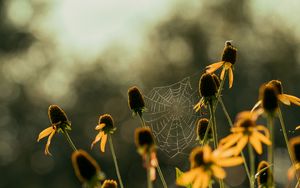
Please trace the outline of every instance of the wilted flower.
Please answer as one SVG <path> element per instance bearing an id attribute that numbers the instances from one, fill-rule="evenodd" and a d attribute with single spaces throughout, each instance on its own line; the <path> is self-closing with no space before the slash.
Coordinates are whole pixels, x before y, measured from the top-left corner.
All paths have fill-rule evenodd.
<path id="1" fill-rule="evenodd" d="M 217 149 L 213 151 L 211 150 L 210 146 L 206 145 L 202 147 L 197 147 L 192 150 L 190 157 L 191 169 L 187 172 L 183 173 L 176 181 L 177 185 L 186 186 L 192 184 L 192 188 L 205 188 L 209 186 L 212 176 L 215 176 L 216 178 L 223 179 L 226 177 L 226 171 L 221 167 L 229 167 L 238 165 L 243 163 L 243 159 L 240 157 L 231 157 L 231 152 L 225 151 L 227 150 Z"/>
<path id="2" fill-rule="evenodd" d="M 158 163 L 156 155 L 156 147 L 152 134 L 151 130 L 148 128 L 137 128 L 135 131 L 135 141 L 137 148 L 138 153 L 141 155 L 144 161 L 145 167 L 150 169 L 150 177 L 152 181 L 155 180 L 155 169 L 158 165 Z M 150 159 L 150 161 L 148 163 L 146 160 L 148 156 Z"/>
<path id="3" fill-rule="evenodd" d="M 236 143 L 235 150 L 235 155 L 238 155 L 243 149 L 246 146 L 247 142 L 251 144 L 258 154 L 262 154 L 262 143 L 266 144 L 267 145 L 271 145 L 271 141 L 269 139 L 269 130 L 265 127 L 262 125 L 256 125 L 255 121 L 256 121 L 258 115 L 254 112 L 245 111 L 238 114 L 236 123 L 234 125 L 231 129 L 232 134 L 224 138 L 220 141 L 220 147 L 224 148 L 225 149 L 235 145 Z M 263 135 L 260 131 L 264 131 Z"/>
<path id="4" fill-rule="evenodd" d="M 272 185 L 273 177 L 272 173 L 270 169 L 270 165 L 269 163 L 265 161 L 261 161 L 258 166 L 257 172 L 255 176 L 257 180 L 257 185 L 258 183 L 259 188 L 266 188 L 269 186 L 267 185 Z"/>
<path id="5" fill-rule="evenodd" d="M 199 102 L 194 106 L 195 111 L 197 112 L 205 105 L 209 102 L 210 104 L 216 97 L 216 95 L 218 91 L 219 83 L 217 78 L 213 74 L 205 73 L 201 76 L 199 83 L 199 92 L 201 96 L 201 98 Z"/>
<path id="6" fill-rule="evenodd" d="M 105 180 L 103 183 L 102 187 L 100 188 L 117 188 L 117 182 L 113 180 Z"/>
<path id="7" fill-rule="evenodd" d="M 220 79 L 222 80 L 224 79 L 225 71 L 228 70 L 229 72 L 229 86 L 231 89 L 233 82 L 233 65 L 235 64 L 237 53 L 237 49 L 232 45 L 230 41 L 226 41 L 225 44 L 225 46 L 222 54 L 222 58 L 220 62 L 214 63 L 206 67 L 207 68 L 206 72 L 208 73 L 212 73 L 223 66 L 222 73 L 221 71 Z"/>
<path id="8" fill-rule="evenodd" d="M 203 141 L 205 140 L 203 140 L 208 127 L 209 121 L 207 118 L 202 118 L 198 120 L 196 128 L 196 132 L 197 136 L 196 140 L 200 140 L 201 142 Z M 213 138 L 212 131 L 212 129 L 209 129 L 207 135 L 207 139 L 210 140 Z"/>
<path id="9" fill-rule="evenodd" d="M 77 177 L 82 183 L 96 183 L 95 181 L 99 180 L 99 176 L 101 173 L 100 168 L 96 161 L 86 152 L 83 150 L 77 150 L 72 153 L 72 157 L 71 157 L 74 170 Z"/>
<path id="10" fill-rule="evenodd" d="M 49 151 L 49 147 L 51 143 L 52 138 L 56 132 L 63 132 L 66 130 L 71 130 L 71 123 L 68 119 L 65 112 L 58 106 L 56 105 L 50 105 L 48 109 L 48 115 L 51 123 L 50 127 L 47 128 L 42 131 L 39 135 L 37 140 L 38 142 L 43 138 L 47 136 L 49 136 L 48 139 L 45 149 L 45 154 L 51 154 Z"/>
<path id="11" fill-rule="evenodd" d="M 129 88 L 128 93 L 128 103 L 131 110 L 133 110 L 133 112 L 139 114 L 140 116 L 145 109 L 145 104 L 143 96 L 140 91 L 136 86 L 132 86 L 134 87 Z"/>
<path id="12" fill-rule="evenodd" d="M 94 145 L 94 144 L 101 140 L 100 146 L 100 150 L 103 152 L 105 151 L 105 147 L 107 140 L 108 134 L 113 134 L 116 129 L 114 125 L 114 122 L 112 116 L 108 114 L 103 114 L 105 115 L 101 115 L 99 119 L 99 123 L 95 128 L 95 130 L 99 131 L 99 132 L 95 138 L 91 145 L 91 149 Z"/>

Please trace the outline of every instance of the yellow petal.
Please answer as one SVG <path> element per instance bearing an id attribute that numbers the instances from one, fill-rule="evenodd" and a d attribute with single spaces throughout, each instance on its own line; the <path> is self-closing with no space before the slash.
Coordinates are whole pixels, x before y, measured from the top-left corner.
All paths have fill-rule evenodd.
<path id="1" fill-rule="evenodd" d="M 207 188 L 209 185 L 211 177 L 209 174 L 205 173 L 203 173 L 202 180 L 202 184 L 201 188 Z"/>
<path id="2" fill-rule="evenodd" d="M 224 63 L 223 61 L 215 63 L 214 63 L 206 67 L 207 68 L 206 72 L 210 74 L 214 72 L 221 67 Z"/>
<path id="3" fill-rule="evenodd" d="M 282 103 L 286 105 L 290 105 L 290 101 L 289 98 L 282 94 L 280 94 L 279 93 L 278 98 Z"/>
<path id="4" fill-rule="evenodd" d="M 211 150 L 210 146 L 206 145 L 204 146 L 203 147 L 203 158 L 205 162 L 206 160 L 206 162 L 210 160 L 211 159 L 212 149 Z"/>
<path id="5" fill-rule="evenodd" d="M 220 166 L 225 167 L 229 167 L 239 165 L 243 163 L 244 161 L 242 157 L 231 157 L 229 158 L 221 159 L 217 161 L 214 162 Z"/>
<path id="6" fill-rule="evenodd" d="M 259 140 L 265 144 L 267 145 L 271 145 L 272 144 L 269 138 L 268 138 L 259 132 L 255 132 L 255 136 L 257 140 Z"/>
<path id="7" fill-rule="evenodd" d="M 226 173 L 223 168 L 220 167 L 216 165 L 212 165 L 211 168 L 213 172 L 214 176 L 215 176 L 220 179 L 224 179 L 226 177 Z"/>
<path id="8" fill-rule="evenodd" d="M 290 95 L 284 94 L 283 95 L 287 97 L 290 101 L 291 102 L 296 105 L 300 106 L 300 99 L 298 97 Z"/>
<path id="9" fill-rule="evenodd" d="M 226 70 L 225 67 L 226 66 L 224 66 L 221 73 L 220 78 L 222 81 L 224 79 L 225 71 Z"/>
<path id="10" fill-rule="evenodd" d="M 262 101 L 263 100 L 259 100 L 254 106 L 251 110 L 252 113 L 254 110 L 255 110 L 261 105 Z"/>
<path id="11" fill-rule="evenodd" d="M 100 130 L 105 127 L 105 124 L 103 123 L 100 124 L 95 127 L 95 130 Z"/>
<path id="12" fill-rule="evenodd" d="M 191 187 L 195 188 L 193 187 L 197 188 L 201 187 L 202 183 L 202 181 L 203 171 L 199 171 L 199 172 L 196 176 L 194 180 L 193 186 Z"/>
<path id="13" fill-rule="evenodd" d="M 296 130 L 300 129 L 300 125 L 296 127 L 295 130 Z"/>
<path id="14" fill-rule="evenodd" d="M 156 178 L 156 169 L 154 167 L 150 167 L 150 177 L 151 181 L 154 181 Z"/>
<path id="15" fill-rule="evenodd" d="M 101 140 L 100 148 L 102 152 L 105 152 L 105 147 L 107 140 L 107 134 L 104 134 Z"/>
<path id="16" fill-rule="evenodd" d="M 227 70 L 229 70 L 229 88 L 231 88 L 233 84 L 233 71 L 231 67 Z"/>
<path id="17" fill-rule="evenodd" d="M 258 154 L 262 154 L 262 146 L 260 140 L 255 137 L 256 133 L 255 135 L 255 131 L 250 137 L 250 142 L 251 144 Z"/>
<path id="18" fill-rule="evenodd" d="M 53 126 L 49 127 L 43 130 L 39 135 L 37 141 L 38 142 L 43 138 L 51 134 L 53 130 L 54 131 L 55 131 L 53 127 L 51 127 Z"/>
<path id="19" fill-rule="evenodd" d="M 186 186 L 189 184 L 191 184 L 194 180 L 197 175 L 197 174 L 201 173 L 201 169 L 199 168 L 194 168 L 196 169 L 191 169 L 190 171 L 183 173 L 178 179 L 177 177 L 176 183 L 177 185 Z"/>
<path id="20" fill-rule="evenodd" d="M 270 134 L 269 131 L 265 126 L 261 125 L 257 125 L 256 128 L 257 130 L 262 131 L 263 131 L 266 138 L 270 138 Z"/>
<path id="21" fill-rule="evenodd" d="M 45 154 L 48 155 L 48 154 L 51 155 L 50 151 L 49 150 L 49 149 L 51 142 L 53 135 L 54 137 L 55 131 L 56 130 L 52 131 L 52 132 L 48 138 L 47 143 L 45 149 Z"/>
<path id="22" fill-rule="evenodd" d="M 241 152 L 248 142 L 248 136 L 246 135 L 244 135 L 239 141 L 237 144 L 236 148 L 236 152 L 235 155 L 237 155 Z"/>
<path id="23" fill-rule="evenodd" d="M 95 138 L 91 145 L 91 150 L 93 148 L 94 144 L 98 142 L 102 137 L 104 135 L 104 131 L 100 131 Z"/>
<path id="24" fill-rule="evenodd" d="M 220 141 L 220 147 L 224 148 L 228 148 L 232 146 L 237 143 L 237 142 L 243 135 L 242 133 L 238 133 L 236 134 L 234 133 L 228 136 L 227 137 L 229 138 L 225 138 Z M 224 140 L 225 139 L 227 140 Z"/>

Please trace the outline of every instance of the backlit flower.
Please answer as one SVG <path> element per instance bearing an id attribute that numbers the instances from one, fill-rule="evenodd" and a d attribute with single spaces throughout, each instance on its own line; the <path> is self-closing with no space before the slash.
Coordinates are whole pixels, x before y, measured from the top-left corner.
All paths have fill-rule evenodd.
<path id="1" fill-rule="evenodd" d="M 155 180 L 155 169 L 158 165 L 158 163 L 156 155 L 156 147 L 152 133 L 150 129 L 148 128 L 137 128 L 135 131 L 135 141 L 137 148 L 138 153 L 141 155 L 144 161 L 144 164 L 145 168 L 150 169 L 150 178 L 152 181 Z M 149 162 L 147 162 L 147 158 L 149 157 Z"/>
<path id="2" fill-rule="evenodd" d="M 256 120 L 258 115 L 254 112 L 245 111 L 238 114 L 236 122 L 232 128 L 231 129 L 231 134 L 224 138 L 220 141 L 220 147 L 224 148 L 225 149 L 234 146 L 236 143 L 235 150 L 235 155 L 238 155 L 248 143 L 250 143 L 256 151 L 258 154 L 262 154 L 262 143 L 263 143 L 267 145 L 271 145 L 271 141 L 269 139 L 269 130 L 265 127 L 262 125 L 256 125 Z"/>
<path id="3" fill-rule="evenodd" d="M 176 183 L 181 186 L 186 186 L 192 184 L 192 188 L 206 188 L 209 186 L 212 176 L 213 176 L 219 179 L 224 179 L 226 176 L 226 171 L 221 167 L 229 167 L 238 165 L 243 163 L 243 159 L 240 157 L 232 157 L 230 152 L 220 149 L 220 148 L 213 151 L 208 145 L 201 147 L 197 147 L 193 149 L 190 155 L 190 159 L 191 167 L 189 171 L 184 173 L 179 177 L 177 178 Z"/>
<path id="4" fill-rule="evenodd" d="M 288 173 L 288 178 L 289 180 L 293 179 L 297 171 L 299 172 L 300 170 L 300 136 L 296 136 L 298 137 L 294 137 L 289 140 L 289 144 L 292 152 L 292 156 L 293 162 L 294 164 L 289 168 Z"/>
<path id="5" fill-rule="evenodd" d="M 82 183 L 97 184 L 97 181 L 101 180 L 98 178 L 101 177 L 101 173 L 100 168 L 96 161 L 86 152 L 83 150 L 77 150 L 72 153 L 72 157 L 71 157 L 74 170 L 77 177 Z"/>
<path id="6" fill-rule="evenodd" d="M 258 166 L 256 175 L 255 176 L 256 180 L 257 178 L 257 183 L 259 187 L 260 188 L 266 188 L 269 186 L 267 185 L 272 185 L 273 177 L 272 173 L 270 169 L 270 165 L 271 166 L 268 162 L 264 161 L 261 161 Z"/>
<path id="7" fill-rule="evenodd" d="M 47 142 L 45 149 L 45 153 L 47 156 L 47 154 L 51 155 L 49 149 L 51 142 L 52 138 L 56 132 L 63 132 L 67 130 L 71 130 L 71 123 L 68 119 L 65 112 L 58 106 L 56 105 L 50 105 L 48 109 L 48 114 L 50 121 L 51 125 L 47 128 L 42 131 L 39 135 L 37 140 L 38 142 L 43 138 L 49 136 Z"/>
<path id="8" fill-rule="evenodd" d="M 128 93 L 128 104 L 131 110 L 136 114 L 136 113 L 140 115 L 142 114 L 142 113 L 145 109 L 145 104 L 143 96 L 140 91 L 136 86 L 132 86 L 134 87 L 129 88 Z"/>
<path id="9" fill-rule="evenodd" d="M 209 121 L 207 118 L 202 118 L 198 120 L 196 127 L 196 133 L 197 137 L 196 140 L 200 140 L 200 142 L 201 142 L 205 141 L 203 140 L 208 127 Z M 213 138 L 212 133 L 212 129 L 209 129 L 207 135 L 207 140 L 211 140 Z"/>
<path id="10" fill-rule="evenodd" d="M 99 132 L 95 138 L 91 145 L 91 149 L 94 145 L 94 144 L 100 141 L 100 150 L 103 152 L 105 152 L 105 147 L 107 140 L 108 134 L 113 134 L 116 129 L 114 125 L 114 122 L 112 116 L 108 114 L 103 114 L 105 115 L 101 115 L 99 119 L 99 123 L 95 128 L 95 130 L 99 131 Z"/>
<path id="11" fill-rule="evenodd" d="M 233 82 L 233 66 L 236 61 L 237 51 L 237 49 L 232 45 L 230 41 L 226 41 L 222 56 L 222 58 L 220 62 L 214 63 L 206 67 L 207 68 L 206 72 L 208 73 L 212 73 L 223 66 L 222 73 L 221 71 L 220 79 L 222 80 L 224 79 L 225 71 L 227 71 L 228 69 L 229 75 L 229 86 L 231 89 Z"/>
<path id="12" fill-rule="evenodd" d="M 117 188 L 117 182 L 113 180 L 105 180 L 103 183 L 102 187 L 100 188 Z"/>

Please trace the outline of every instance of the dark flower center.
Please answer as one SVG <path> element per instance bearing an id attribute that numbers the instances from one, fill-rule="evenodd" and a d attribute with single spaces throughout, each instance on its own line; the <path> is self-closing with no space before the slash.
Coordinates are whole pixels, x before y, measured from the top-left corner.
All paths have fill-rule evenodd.
<path id="1" fill-rule="evenodd" d="M 278 94 L 282 94 L 283 92 L 283 88 L 281 82 L 282 81 L 277 80 L 273 80 L 267 83 L 275 87 L 278 93 Z"/>
<path id="2" fill-rule="evenodd" d="M 262 87 L 261 95 L 262 101 L 262 105 L 265 111 L 269 112 L 270 113 L 274 113 L 275 111 L 278 107 L 278 101 L 277 94 L 278 96 L 277 90 L 274 86 L 270 85 L 267 85 Z"/>
<path id="3" fill-rule="evenodd" d="M 108 132 L 113 129 L 114 129 L 114 124 L 112 116 L 108 114 L 103 114 L 105 115 L 101 115 L 99 119 L 99 124 L 103 124 L 101 123 L 105 124 L 105 127 L 103 127 L 103 131 L 107 133 Z"/>
<path id="4" fill-rule="evenodd" d="M 64 122 L 68 122 L 68 119 L 65 112 L 58 106 L 56 105 L 50 105 L 50 106 L 48 110 L 48 115 L 51 122 L 51 124 L 55 124 L 59 122 L 64 123 Z"/>
<path id="5" fill-rule="evenodd" d="M 145 107 L 145 103 L 142 95 L 137 87 L 133 87 L 128 90 L 128 101 L 130 109 L 137 113 L 141 113 L 143 108 Z"/>
<path id="6" fill-rule="evenodd" d="M 205 164 L 204 161 L 204 159 L 203 156 L 204 158 L 203 154 L 204 155 L 202 150 L 198 152 L 197 152 L 194 157 L 195 167 L 201 166 Z"/>
<path id="7" fill-rule="evenodd" d="M 154 141 L 151 133 L 150 130 L 146 129 L 139 129 L 138 133 L 137 134 L 137 144 L 142 147 L 145 146 L 149 146 L 149 147 L 153 145 L 154 143 Z"/>
<path id="8" fill-rule="evenodd" d="M 210 97 L 215 96 L 215 95 L 217 92 L 217 86 L 214 79 L 212 75 L 208 73 L 205 73 L 201 76 L 199 85 L 200 91 L 201 96 L 206 97 Z"/>
<path id="9" fill-rule="evenodd" d="M 294 144 L 293 148 L 294 146 L 294 150 L 295 160 L 298 162 L 300 162 L 300 143 L 298 143 Z"/>
<path id="10" fill-rule="evenodd" d="M 200 140 L 203 140 L 208 126 L 209 120 L 205 118 L 202 118 L 198 121 L 197 126 L 197 135 Z M 208 132 L 207 138 L 210 139 L 212 138 L 212 131 L 210 128 Z"/>
<path id="11" fill-rule="evenodd" d="M 230 45 L 226 45 L 226 46 L 223 51 L 222 57 L 222 61 L 229 62 L 232 64 L 234 64 L 236 61 L 236 57 L 237 51 L 234 47 Z"/>

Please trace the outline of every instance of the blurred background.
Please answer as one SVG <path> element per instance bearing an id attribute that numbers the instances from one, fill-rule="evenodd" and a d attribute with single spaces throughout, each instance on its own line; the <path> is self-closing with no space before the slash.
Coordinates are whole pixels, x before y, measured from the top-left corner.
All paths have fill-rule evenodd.
<path id="1" fill-rule="evenodd" d="M 0 160 L 1 188 L 14 187 L 46 188 L 61 187 L 81 187 L 73 171 L 70 158 L 72 152 L 61 134 L 55 134 L 50 149 L 52 157 L 43 155 L 46 139 L 37 144 L 37 134 L 50 125 L 47 112 L 49 104 L 57 104 L 65 110 L 72 123 L 73 130 L 70 134 L 78 148 L 86 149 L 99 163 L 109 179 L 116 179 L 113 161 L 108 146 L 106 153 L 100 153 L 97 146 L 91 152 L 90 144 L 97 133 L 94 129 L 100 114 L 109 113 L 113 116 L 118 129 L 114 135 L 114 142 L 125 187 L 135 188 L 146 187 L 146 177 L 141 158 L 137 153 L 133 138 L 134 129 L 140 125 L 138 118 L 133 118 L 127 104 L 127 89 L 136 84 L 146 95 L 153 87 L 170 85 L 192 75 L 192 88 L 196 90 L 200 74 L 206 66 L 219 60 L 225 41 L 230 39 L 238 49 L 238 58 L 235 68 L 235 76 L 233 88 L 229 90 L 226 83 L 223 97 L 232 119 L 240 111 L 250 109 L 257 102 L 259 85 L 272 79 L 278 79 L 282 81 L 285 93 L 300 96 L 300 86 L 299 82 L 300 72 L 300 15 L 296 13 L 300 5 L 299 0 L 250 0 L 213 0 L 207 1 L 191 0 L 187 1 L 179 0 L 122 0 L 84 0 L 0 0 Z M 275 125 L 276 136 L 275 173 L 277 187 L 283 187 L 287 182 L 285 174 L 290 165 L 278 120 Z M 162 170 L 170 187 L 175 187 L 175 165 L 184 171 L 189 169 L 188 157 L 183 155 L 170 158 L 159 150 L 158 156 Z M 300 107 L 282 107 L 283 113 L 289 131 L 288 136 L 292 137 L 300 134 L 293 131 L 296 125 L 300 124 Z M 225 181 L 231 187 L 247 187 L 246 177 L 241 166 L 228 169 L 229 174 Z M 224 114 L 218 110 L 218 125 L 225 125 L 219 134 L 223 137 L 229 132 Z M 163 187 L 158 178 L 154 187 Z M 256 160 L 265 159 L 264 154 Z"/>

